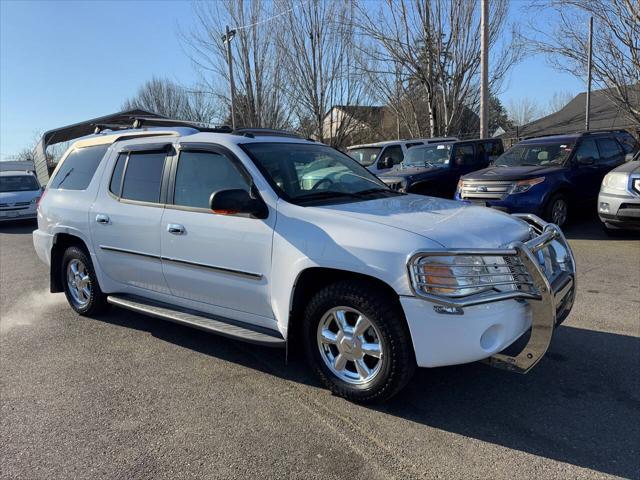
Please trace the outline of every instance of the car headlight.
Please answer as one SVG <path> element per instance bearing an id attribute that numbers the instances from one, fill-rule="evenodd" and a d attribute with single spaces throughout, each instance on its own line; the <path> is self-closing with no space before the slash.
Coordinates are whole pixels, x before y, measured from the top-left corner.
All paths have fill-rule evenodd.
<path id="1" fill-rule="evenodd" d="M 602 186 L 608 189 L 617 191 L 626 192 L 628 183 L 628 177 L 626 173 L 618 172 L 610 172 L 603 178 Z"/>
<path id="2" fill-rule="evenodd" d="M 512 290 L 517 288 L 516 281 L 511 273 L 511 266 L 500 256 L 483 257 L 479 256 L 456 255 L 448 256 L 432 256 L 426 255 L 414 258 L 410 266 L 412 283 L 416 292 L 431 295 L 454 297 L 466 296 L 490 290 Z"/>
<path id="3" fill-rule="evenodd" d="M 527 180 L 523 180 L 515 182 L 509 194 L 515 194 L 527 192 L 533 186 L 544 182 L 545 177 L 539 177 Z"/>

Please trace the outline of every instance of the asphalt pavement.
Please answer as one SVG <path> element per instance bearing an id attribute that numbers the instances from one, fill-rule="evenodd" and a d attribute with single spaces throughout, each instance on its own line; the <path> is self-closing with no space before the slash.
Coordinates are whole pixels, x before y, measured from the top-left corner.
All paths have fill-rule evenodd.
<path id="1" fill-rule="evenodd" d="M 115 308 L 101 318 L 80 318 L 67 305 L 63 294 L 48 294 L 48 270 L 36 256 L 30 239 L 34 224 L 0 225 L 0 477 L 4 479 L 108 479 L 299 478 L 309 479 L 472 478 L 640 478 L 640 237 L 606 238 L 595 220 L 587 217 L 566 228 L 578 263 L 578 298 L 572 314 L 557 331 L 547 355 L 530 374 L 522 376 L 476 364 L 419 371 L 406 390 L 387 405 L 372 407 L 359 406 L 333 396 L 319 385 L 301 359 L 293 358 L 286 365 L 283 351 L 257 347 Z"/>

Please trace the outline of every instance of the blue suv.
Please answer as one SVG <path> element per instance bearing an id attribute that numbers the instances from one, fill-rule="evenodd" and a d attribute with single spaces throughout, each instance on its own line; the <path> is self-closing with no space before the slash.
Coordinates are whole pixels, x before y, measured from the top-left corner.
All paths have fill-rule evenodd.
<path id="1" fill-rule="evenodd" d="M 603 177 L 612 169 L 625 162 L 627 156 L 638 149 L 638 144 L 629 133 L 622 131 L 602 131 L 565 135 L 557 135 L 527 139 L 516 144 L 493 162 L 492 166 L 461 177 L 456 193 L 455 198 L 513 213 L 533 213 L 560 226 L 565 225 L 571 210 L 595 204 Z"/>

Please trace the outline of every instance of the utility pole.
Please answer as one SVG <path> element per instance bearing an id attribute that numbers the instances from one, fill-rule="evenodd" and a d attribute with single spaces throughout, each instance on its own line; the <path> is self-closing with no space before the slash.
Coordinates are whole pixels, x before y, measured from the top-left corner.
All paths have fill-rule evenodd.
<path id="1" fill-rule="evenodd" d="M 592 74 L 592 51 L 593 29 L 593 16 L 591 16 L 589 23 L 588 55 L 588 67 L 587 65 L 588 72 L 587 85 L 586 100 L 585 123 L 585 130 L 589 132 L 590 126 L 590 110 L 591 96 Z"/>
<path id="2" fill-rule="evenodd" d="M 488 138 L 488 113 L 489 107 L 488 76 L 488 60 L 489 28 L 489 0 L 481 0 L 481 76 L 480 99 L 480 138 Z"/>
<path id="3" fill-rule="evenodd" d="M 232 129 L 235 129 L 235 86 L 233 74 L 233 63 L 231 49 L 231 41 L 236 34 L 236 30 L 231 30 L 227 24 L 226 29 L 226 33 L 222 36 L 222 40 L 226 45 L 228 66 L 229 72 L 230 96 L 231 122 Z"/>

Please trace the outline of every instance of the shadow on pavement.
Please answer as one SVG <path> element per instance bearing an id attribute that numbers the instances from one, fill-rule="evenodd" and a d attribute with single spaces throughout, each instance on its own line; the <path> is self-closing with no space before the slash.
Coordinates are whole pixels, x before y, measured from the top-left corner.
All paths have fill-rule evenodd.
<path id="1" fill-rule="evenodd" d="M 532 372 L 524 376 L 498 370 L 479 364 L 432 369 L 419 369 L 409 386 L 388 404 L 369 408 L 410 421 L 532 454 L 623 477 L 637 478 L 640 471 L 640 381 L 637 368 L 640 363 L 640 338 L 563 326 L 559 328 L 548 354 Z M 250 345 L 118 309 L 114 310 L 99 320 L 145 331 L 165 341 L 272 375 L 316 387 L 320 385 L 298 354 L 285 365 L 285 356 L 282 350 Z"/>
<path id="2" fill-rule="evenodd" d="M 595 212 L 586 211 L 578 213 L 573 220 L 562 229 L 569 240 L 640 240 L 640 231 L 615 231 L 613 235 L 609 235 L 605 232 L 599 219 Z"/>
<path id="3" fill-rule="evenodd" d="M 28 219 L 30 220 L 24 220 L 6 221 L 0 222 L 0 233 L 5 234 L 30 234 L 38 228 L 36 220 Z"/>

